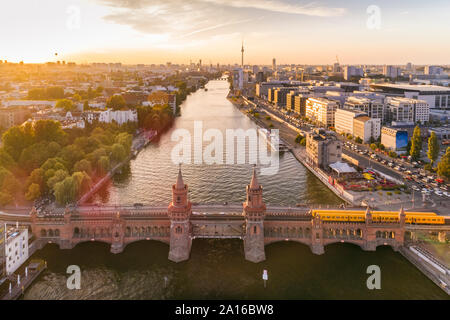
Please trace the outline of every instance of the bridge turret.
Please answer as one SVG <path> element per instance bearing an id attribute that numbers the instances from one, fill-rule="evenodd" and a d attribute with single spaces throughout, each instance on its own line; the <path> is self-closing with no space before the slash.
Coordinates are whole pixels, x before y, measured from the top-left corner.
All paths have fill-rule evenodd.
<path id="1" fill-rule="evenodd" d="M 399 222 L 401 226 L 404 226 L 405 224 L 406 219 L 406 215 L 404 211 L 403 204 L 400 209 L 399 216 Z"/>
<path id="2" fill-rule="evenodd" d="M 264 241 L 264 218 L 266 210 L 266 207 L 263 201 L 262 194 L 262 187 L 258 182 L 256 174 L 256 168 L 254 167 L 250 184 L 246 188 L 247 197 L 245 202 L 243 204 L 243 208 L 246 224 L 246 234 L 244 240 L 244 248 L 246 259 L 256 263 L 265 260 Z"/>
<path id="3" fill-rule="evenodd" d="M 372 215 L 369 207 L 368 205 L 365 213 L 365 223 L 367 224 L 371 224 L 372 222 Z"/>
<path id="4" fill-rule="evenodd" d="M 171 221 L 170 234 L 170 241 L 169 260 L 176 262 L 180 262 L 189 259 L 192 241 L 190 235 L 191 228 L 190 227 L 190 218 L 192 211 L 192 205 L 188 198 L 188 186 L 184 183 L 180 166 L 176 183 L 172 187 L 172 201 L 168 208 L 168 216 Z"/>

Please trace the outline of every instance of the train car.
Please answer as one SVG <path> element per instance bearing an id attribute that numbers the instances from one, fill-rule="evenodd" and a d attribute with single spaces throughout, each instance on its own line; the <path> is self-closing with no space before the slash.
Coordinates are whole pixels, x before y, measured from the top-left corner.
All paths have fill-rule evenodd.
<path id="1" fill-rule="evenodd" d="M 365 222 L 365 211 L 357 210 L 359 211 L 339 210 L 313 210 L 312 214 L 314 218 L 318 214 L 323 221 L 348 222 Z M 436 215 L 434 212 L 406 212 L 405 223 L 410 224 L 428 224 L 432 225 L 437 224 L 441 225 L 447 223 L 445 219 L 449 217 Z M 372 221 L 383 223 L 394 223 L 399 221 L 399 212 L 395 211 L 371 211 L 372 217 Z"/>

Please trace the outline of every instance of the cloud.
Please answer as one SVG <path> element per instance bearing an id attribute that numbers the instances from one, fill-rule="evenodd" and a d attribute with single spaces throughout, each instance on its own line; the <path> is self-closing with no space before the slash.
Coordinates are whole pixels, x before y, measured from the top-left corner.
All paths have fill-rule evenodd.
<path id="1" fill-rule="evenodd" d="M 314 3 L 301 4 L 296 0 L 248 0 L 90 0 L 110 8 L 110 13 L 104 16 L 104 20 L 116 24 L 127 26 L 145 35 L 153 35 L 164 34 L 166 44 L 172 41 L 214 40 L 217 34 L 231 34 L 248 31 L 245 25 L 251 25 L 254 30 L 264 25 L 263 17 L 270 19 L 270 14 L 304 15 L 322 17 L 338 16 L 344 14 L 345 9 L 321 6 Z M 260 20 L 258 26 L 256 20 Z"/>
<path id="2" fill-rule="evenodd" d="M 277 0 L 227 0 L 225 1 L 221 0 L 201 0 L 208 3 L 218 4 L 222 4 L 226 3 L 227 6 L 238 8 L 247 8 L 256 9 L 274 12 L 291 14 L 315 16 L 323 17 L 334 16 L 339 16 L 343 15 L 347 11 L 343 8 L 334 8 L 330 7 L 318 6 L 312 3 L 304 5 L 298 4 L 293 4 L 285 1 Z"/>

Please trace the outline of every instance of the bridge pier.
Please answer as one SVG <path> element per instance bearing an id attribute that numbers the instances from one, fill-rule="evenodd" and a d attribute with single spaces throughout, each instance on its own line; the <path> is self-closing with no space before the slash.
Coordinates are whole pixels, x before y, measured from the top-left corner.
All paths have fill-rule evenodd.
<path id="1" fill-rule="evenodd" d="M 324 254 L 325 250 L 324 252 L 324 246 L 321 244 L 312 244 L 310 247 L 313 254 L 320 255 Z"/>
<path id="2" fill-rule="evenodd" d="M 247 228 L 246 234 L 244 238 L 244 247 L 245 259 L 249 261 L 255 263 L 263 262 L 266 258 L 265 254 L 264 239 L 262 222 L 260 223 L 247 223 Z"/>
<path id="3" fill-rule="evenodd" d="M 376 241 L 365 241 L 363 245 L 362 244 L 362 249 L 365 251 L 376 251 L 376 247 L 377 247 Z"/>
<path id="4" fill-rule="evenodd" d="M 124 248 L 124 247 L 123 243 L 118 243 L 116 242 L 111 245 L 111 247 L 110 252 L 114 254 L 118 254 L 123 252 Z"/>
<path id="5" fill-rule="evenodd" d="M 61 239 L 59 243 L 59 245 L 60 249 L 64 249 L 69 250 L 73 248 L 74 247 L 73 243 L 69 240 L 67 240 Z"/>

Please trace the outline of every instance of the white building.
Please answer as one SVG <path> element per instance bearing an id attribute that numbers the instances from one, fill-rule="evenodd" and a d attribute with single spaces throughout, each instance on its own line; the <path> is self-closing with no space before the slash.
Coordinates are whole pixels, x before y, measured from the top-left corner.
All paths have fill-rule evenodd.
<path id="1" fill-rule="evenodd" d="M 436 66 L 425 66 L 424 70 L 424 74 L 429 75 L 439 75 L 443 74 L 444 69 L 442 67 Z"/>
<path id="2" fill-rule="evenodd" d="M 243 70 L 242 68 L 238 68 L 233 70 L 233 88 L 236 90 L 242 90 L 244 85 L 244 75 Z"/>
<path id="3" fill-rule="evenodd" d="M 404 96 L 404 97 L 426 101 L 431 109 L 450 109 L 450 88 L 441 86 L 431 85 L 416 85 L 404 83 L 399 84 L 370 84 L 371 90 L 382 93 L 390 95 Z"/>
<path id="4" fill-rule="evenodd" d="M 400 74 L 400 69 L 396 67 L 387 65 L 386 64 L 383 68 L 383 75 L 386 77 L 393 78 L 397 78 Z"/>
<path id="5" fill-rule="evenodd" d="M 3 101 L 3 106 L 6 107 L 26 106 L 46 107 L 55 107 L 56 105 L 56 101 L 38 100 L 11 100 L 7 101 Z"/>
<path id="6" fill-rule="evenodd" d="M 427 123 L 429 120 L 430 110 L 429 106 L 427 102 L 423 100 L 413 99 L 398 97 L 387 97 L 386 100 L 388 112 L 388 121 L 404 122 L 415 123 L 419 122 L 422 123 Z"/>
<path id="7" fill-rule="evenodd" d="M 364 72 L 362 68 L 360 68 L 353 66 L 345 66 L 344 69 L 344 79 L 346 80 L 350 80 L 350 78 L 354 76 L 358 76 L 362 77 L 364 76 Z"/>
<path id="8" fill-rule="evenodd" d="M 357 97 L 353 96 L 346 99 L 344 106 L 345 109 L 357 110 L 365 112 L 371 118 L 380 119 L 382 122 L 384 118 L 384 113 L 385 107 L 383 99 L 379 98 L 373 98 L 373 99 L 366 97 Z"/>
<path id="9" fill-rule="evenodd" d="M 99 113 L 99 122 L 103 122 L 110 123 L 114 121 L 115 121 L 120 125 L 121 125 L 128 122 L 137 122 L 138 118 L 136 110 L 123 110 L 115 111 L 111 110 L 107 110 Z"/>
<path id="10" fill-rule="evenodd" d="M 379 138 L 381 134 L 381 119 L 373 119 L 367 116 L 360 116 L 362 117 L 357 117 L 353 119 L 353 135 L 362 139 L 364 143 L 368 143 L 372 137 L 375 140 Z"/>
<path id="11" fill-rule="evenodd" d="M 16 228 L 11 228 L 7 231 L 5 243 L 5 254 L 6 274 L 8 275 L 15 272 L 28 258 L 28 229 L 21 227 L 14 227 Z"/>
<path id="12" fill-rule="evenodd" d="M 354 134 L 353 125 L 354 121 L 353 120 L 358 117 L 367 116 L 367 114 L 361 111 L 357 110 L 341 109 L 337 109 L 335 113 L 335 126 L 336 132 L 340 133 L 341 135 L 342 133 L 349 134 Z"/>
<path id="13" fill-rule="evenodd" d="M 334 126 L 335 122 L 335 113 L 338 106 L 338 102 L 334 101 L 324 98 L 308 98 L 306 102 L 306 117 L 314 121 L 317 121 L 327 126 Z"/>

